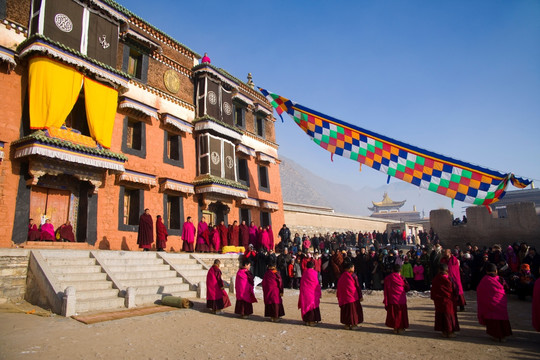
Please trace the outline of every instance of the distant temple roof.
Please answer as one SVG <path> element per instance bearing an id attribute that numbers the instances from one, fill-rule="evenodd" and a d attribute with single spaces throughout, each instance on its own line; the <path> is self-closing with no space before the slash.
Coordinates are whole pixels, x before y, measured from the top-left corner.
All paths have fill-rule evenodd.
<path id="1" fill-rule="evenodd" d="M 382 202 L 373 202 L 372 200 L 373 207 L 367 208 L 371 211 L 377 212 L 381 210 L 385 210 L 393 208 L 397 208 L 398 209 L 404 205 L 406 201 L 407 200 L 401 201 L 396 201 L 398 202 L 391 200 L 386 192 L 385 191 Z"/>

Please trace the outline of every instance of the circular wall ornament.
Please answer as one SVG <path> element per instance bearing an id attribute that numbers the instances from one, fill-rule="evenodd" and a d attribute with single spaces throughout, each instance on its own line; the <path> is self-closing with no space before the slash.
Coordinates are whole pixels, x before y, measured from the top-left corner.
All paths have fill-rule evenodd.
<path id="1" fill-rule="evenodd" d="M 172 93 L 175 94 L 179 91 L 180 87 L 180 79 L 178 75 L 175 70 L 169 69 L 164 73 L 163 77 L 164 83 L 164 84 L 167 90 Z"/>
<path id="2" fill-rule="evenodd" d="M 67 15 L 60 13 L 55 15 L 54 20 L 56 26 L 62 31 L 68 33 L 72 31 L 73 29 L 73 24 L 71 20 Z"/>
<path id="3" fill-rule="evenodd" d="M 208 99 L 210 103 L 210 104 L 215 105 L 217 102 L 217 97 L 215 93 L 216 92 L 210 91 L 208 93 Z"/>
<path id="4" fill-rule="evenodd" d="M 215 165 L 219 164 L 220 160 L 220 155 L 216 152 L 215 151 L 211 153 L 211 160 L 214 165 Z"/>
<path id="5" fill-rule="evenodd" d="M 227 156 L 225 160 L 225 161 L 227 168 L 231 169 L 233 166 L 233 158 L 231 156 Z"/>
<path id="6" fill-rule="evenodd" d="M 226 102 L 223 103 L 223 108 L 226 115 L 231 115 L 232 112 L 232 108 L 230 104 Z"/>

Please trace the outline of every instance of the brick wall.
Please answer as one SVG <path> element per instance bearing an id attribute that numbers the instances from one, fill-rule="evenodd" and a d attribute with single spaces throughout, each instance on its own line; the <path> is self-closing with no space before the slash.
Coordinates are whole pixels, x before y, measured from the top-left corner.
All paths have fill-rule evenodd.
<path id="1" fill-rule="evenodd" d="M 239 262 L 240 256 L 236 255 L 222 254 L 195 254 L 196 256 L 209 266 L 212 266 L 215 259 L 219 259 L 221 262 L 220 268 L 222 272 L 222 279 L 227 282 L 230 282 L 231 277 L 235 277 L 237 272 L 239 268 Z"/>
<path id="2" fill-rule="evenodd" d="M 16 302 L 24 299 L 26 291 L 26 282 L 29 256 L 29 252 L 27 251 L 12 250 L 7 252 L 9 255 L 0 254 L 0 275 L 1 279 L 0 286 L 0 303 L 12 302 Z"/>

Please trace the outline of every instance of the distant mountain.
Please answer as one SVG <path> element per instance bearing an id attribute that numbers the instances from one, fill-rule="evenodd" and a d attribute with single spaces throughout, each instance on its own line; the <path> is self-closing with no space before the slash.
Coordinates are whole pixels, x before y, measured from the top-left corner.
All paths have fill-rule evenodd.
<path id="1" fill-rule="evenodd" d="M 280 156 L 281 161 L 280 168 L 280 173 L 283 201 L 295 203 L 332 207 L 337 213 L 342 213 L 361 216 L 368 216 L 372 214 L 367 208 L 372 206 L 372 201 L 376 202 L 381 201 L 386 191 L 390 198 L 396 201 L 407 200 L 401 211 L 413 211 L 414 205 L 421 216 L 429 217 L 429 212 L 434 209 L 445 208 L 450 205 L 450 200 L 440 195 L 423 190 L 402 181 L 396 180 L 387 185 L 385 184 L 377 188 L 365 187 L 358 189 L 354 189 L 347 185 L 331 182 L 318 175 L 316 175 L 287 157 Z M 451 209 L 457 216 L 461 216 L 461 208 Z"/>

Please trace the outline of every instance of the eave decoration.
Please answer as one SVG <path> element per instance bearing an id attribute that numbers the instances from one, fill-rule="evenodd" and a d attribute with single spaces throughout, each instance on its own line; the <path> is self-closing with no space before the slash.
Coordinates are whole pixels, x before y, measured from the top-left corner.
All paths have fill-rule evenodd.
<path id="1" fill-rule="evenodd" d="M 300 128 L 317 144 L 332 154 L 336 154 L 355 161 L 414 185 L 440 194 L 453 199 L 477 205 L 488 205 L 499 200 L 504 196 L 509 182 L 518 188 L 523 188 L 531 184 L 531 180 L 518 177 L 511 173 L 502 173 L 431 152 L 387 137 L 339 120 L 303 106 L 259 87 L 259 89 L 280 116 L 284 112 L 290 115 Z"/>

